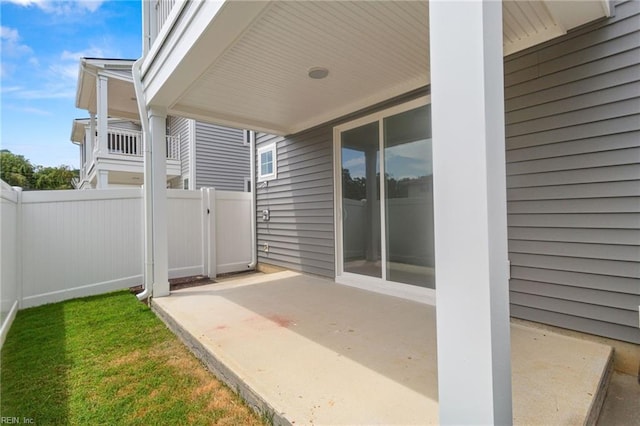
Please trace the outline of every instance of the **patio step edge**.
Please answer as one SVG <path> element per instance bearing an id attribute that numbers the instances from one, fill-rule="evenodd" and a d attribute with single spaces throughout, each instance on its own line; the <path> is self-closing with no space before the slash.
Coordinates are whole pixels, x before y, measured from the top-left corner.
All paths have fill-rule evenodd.
<path id="1" fill-rule="evenodd" d="M 606 364 L 602 372 L 594 398 L 593 398 L 585 420 L 584 425 L 589 426 L 593 426 L 597 425 L 600 414 L 603 407 L 614 369 L 614 349 L 610 347 L 609 354 Z"/>
<path id="2" fill-rule="evenodd" d="M 270 424 L 276 426 L 294 426 L 285 417 L 241 379 L 238 375 L 220 361 L 194 336 L 186 330 L 169 315 L 158 303 L 154 303 L 152 298 L 151 303 L 151 309 L 163 322 L 182 342 L 207 368 L 213 374 L 246 402 L 249 407 Z"/>

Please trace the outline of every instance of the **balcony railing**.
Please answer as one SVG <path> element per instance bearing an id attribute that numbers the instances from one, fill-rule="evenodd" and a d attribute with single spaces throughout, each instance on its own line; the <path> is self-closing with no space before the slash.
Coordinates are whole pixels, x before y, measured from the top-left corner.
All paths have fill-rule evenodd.
<path id="1" fill-rule="evenodd" d="M 180 160 L 180 140 L 179 136 L 166 136 L 167 141 L 166 143 L 167 149 L 167 159 L 174 160 Z"/>
<path id="2" fill-rule="evenodd" d="M 109 129 L 107 139 L 108 152 L 111 154 L 125 155 L 130 156 L 142 156 L 143 151 L 142 146 L 142 137 L 141 132 Z"/>
<path id="3" fill-rule="evenodd" d="M 175 6 L 176 0 L 156 0 L 155 5 L 155 9 L 156 27 L 158 33 L 162 28 L 173 8 Z"/>
<path id="4" fill-rule="evenodd" d="M 127 156 L 142 157 L 143 153 L 142 133 L 138 131 L 122 130 L 113 128 L 108 130 L 107 145 L 109 154 Z M 166 136 L 166 145 L 167 159 L 172 160 L 180 160 L 180 140 L 179 136 Z"/>

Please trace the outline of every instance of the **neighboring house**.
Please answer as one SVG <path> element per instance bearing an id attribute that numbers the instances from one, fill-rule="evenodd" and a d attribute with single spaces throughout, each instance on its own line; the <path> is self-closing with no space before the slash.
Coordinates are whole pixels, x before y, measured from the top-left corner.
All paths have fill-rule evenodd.
<path id="1" fill-rule="evenodd" d="M 83 58 L 80 65 L 76 102 L 76 106 L 89 112 L 91 118 L 74 120 L 71 141 L 79 146 L 80 156 L 80 176 L 76 185 L 78 189 L 138 186 L 143 183 L 143 149 L 142 132 L 131 72 L 133 61 L 121 59 Z M 245 131 L 178 117 L 168 117 L 166 141 L 167 159 L 167 187 L 181 189 L 198 189 L 202 187 L 213 187 L 223 190 L 246 191 L 250 180 L 249 151 L 249 134 Z"/>
<path id="2" fill-rule="evenodd" d="M 640 1 L 580 1 L 457 2 L 270 2 L 180 3 L 160 2 L 168 7 L 155 9 L 143 1 L 145 47 L 141 71 L 148 109 L 256 130 L 257 261 L 334 278 L 336 282 L 433 303 L 437 291 L 439 376 L 441 420 L 456 424 L 456 410 L 476 415 L 477 422 L 502 422 L 508 386 L 508 315 L 640 345 Z M 157 297 L 167 293 L 163 283 L 158 283 Z M 480 395 L 504 396 L 477 402 Z"/>

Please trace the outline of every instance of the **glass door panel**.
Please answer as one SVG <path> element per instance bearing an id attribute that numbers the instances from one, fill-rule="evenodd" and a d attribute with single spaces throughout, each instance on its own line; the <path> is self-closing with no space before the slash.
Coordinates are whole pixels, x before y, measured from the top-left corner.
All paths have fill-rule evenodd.
<path id="1" fill-rule="evenodd" d="M 341 133 L 342 198 L 343 268 L 344 272 L 348 272 L 382 278 L 380 202 L 379 178 L 380 172 L 379 131 L 379 123 L 377 121 Z"/>
<path id="2" fill-rule="evenodd" d="M 386 279 L 390 281 L 415 285 L 423 287 L 435 288 L 434 272 L 433 187 L 431 140 L 430 105 L 404 112 L 384 119 L 384 147 L 385 197 Z"/>

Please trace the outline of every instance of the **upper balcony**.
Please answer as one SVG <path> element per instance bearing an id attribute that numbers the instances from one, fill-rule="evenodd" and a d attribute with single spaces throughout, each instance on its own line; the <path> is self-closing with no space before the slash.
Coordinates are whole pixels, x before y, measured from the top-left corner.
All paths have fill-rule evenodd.
<path id="1" fill-rule="evenodd" d="M 81 58 L 76 97 L 76 107 L 88 111 L 90 118 L 74 120 L 71 140 L 80 146 L 81 186 L 96 180 L 96 174 L 109 173 L 107 184 L 130 185 L 140 183 L 143 170 L 143 144 L 140 129 L 140 119 L 132 75 L 131 68 L 134 61 L 125 59 Z M 179 157 L 180 151 L 179 140 L 173 137 L 168 137 L 166 146 L 167 152 L 167 178 L 171 179 L 181 174 Z M 103 176 L 101 184 L 105 184 L 107 178 Z"/>
<path id="2" fill-rule="evenodd" d="M 101 144 L 101 140 L 90 119 L 79 119 L 74 121 L 72 139 L 80 148 L 80 176 L 79 183 L 94 181 L 97 173 L 101 170 L 114 173 L 119 184 L 140 184 L 143 172 L 143 158 L 144 152 L 142 132 L 135 129 L 136 124 L 122 120 L 111 120 L 108 127 L 106 140 Z M 180 136 L 166 136 L 167 175 L 169 179 L 180 175 Z"/>
<path id="3" fill-rule="evenodd" d="M 106 156 L 115 158 L 128 159 L 137 158 L 141 159 L 143 156 L 143 150 L 142 133 L 139 131 L 127 130 L 115 128 L 109 128 L 107 138 L 107 149 Z M 167 160 L 171 160 L 180 161 L 180 140 L 179 136 L 166 136 L 166 154 Z"/>

